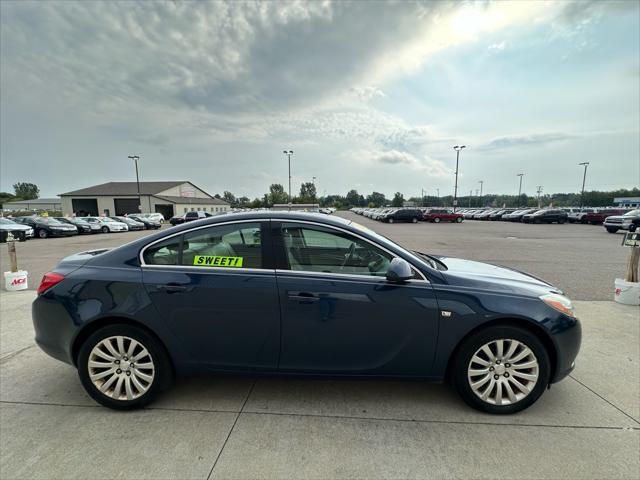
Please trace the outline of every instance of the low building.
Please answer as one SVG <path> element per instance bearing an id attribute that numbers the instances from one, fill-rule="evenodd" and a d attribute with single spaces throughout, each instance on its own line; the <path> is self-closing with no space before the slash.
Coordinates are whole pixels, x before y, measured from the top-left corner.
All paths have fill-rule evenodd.
<path id="1" fill-rule="evenodd" d="M 619 207 L 626 208 L 640 208 L 640 197 L 619 197 L 614 199 L 614 204 Z"/>
<path id="2" fill-rule="evenodd" d="M 37 199 L 13 201 L 3 203 L 2 208 L 6 211 L 61 211 L 61 198 L 39 198 Z"/>
<path id="3" fill-rule="evenodd" d="M 62 211 L 65 216 L 74 214 L 78 216 L 97 215 L 123 215 L 133 213 L 160 213 L 166 218 L 192 211 L 204 211 L 212 213 L 221 213 L 230 210 L 230 205 L 223 200 L 212 196 L 189 181 L 161 181 L 157 182 L 140 182 L 140 207 L 138 200 L 138 187 L 136 182 L 110 182 L 60 194 L 62 201 Z"/>

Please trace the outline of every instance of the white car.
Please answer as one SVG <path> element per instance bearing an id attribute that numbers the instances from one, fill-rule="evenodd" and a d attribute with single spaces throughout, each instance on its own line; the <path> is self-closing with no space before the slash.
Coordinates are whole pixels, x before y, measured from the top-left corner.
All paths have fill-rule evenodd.
<path id="1" fill-rule="evenodd" d="M 100 226 L 101 232 L 106 233 L 128 231 L 128 226 L 124 223 L 116 221 L 108 217 L 83 217 L 81 218 L 91 224 L 97 223 Z"/>
<path id="2" fill-rule="evenodd" d="M 151 220 L 159 222 L 161 224 L 163 224 L 165 220 L 164 216 L 160 213 L 145 213 L 139 215 L 145 218 L 149 218 Z"/>
<path id="3" fill-rule="evenodd" d="M 0 218 L 0 242 L 6 241 L 7 236 L 10 231 L 15 237 L 21 240 L 25 240 L 29 238 L 33 238 L 34 234 L 34 229 L 30 226 L 17 223 L 9 219 L 4 218 Z"/>

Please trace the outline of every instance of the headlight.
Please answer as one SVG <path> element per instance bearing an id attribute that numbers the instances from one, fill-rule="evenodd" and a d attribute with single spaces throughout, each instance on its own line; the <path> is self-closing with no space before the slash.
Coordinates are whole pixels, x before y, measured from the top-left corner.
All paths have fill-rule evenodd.
<path id="1" fill-rule="evenodd" d="M 570 317 L 575 318 L 575 312 L 571 300 L 563 295 L 549 293 L 538 297 L 545 303 L 556 310 Z"/>

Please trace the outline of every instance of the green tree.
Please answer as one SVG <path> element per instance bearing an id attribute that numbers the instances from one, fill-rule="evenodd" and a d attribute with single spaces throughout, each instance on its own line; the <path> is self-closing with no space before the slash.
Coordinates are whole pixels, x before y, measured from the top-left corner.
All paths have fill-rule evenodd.
<path id="1" fill-rule="evenodd" d="M 364 197 L 357 192 L 357 190 L 353 189 L 347 193 L 346 197 L 346 201 L 348 205 L 348 206 L 352 207 L 357 206 L 363 206 L 365 203 Z"/>
<path id="2" fill-rule="evenodd" d="M 15 200 L 15 196 L 13 194 L 6 192 L 0 192 L 0 208 L 5 203 Z"/>
<path id="3" fill-rule="evenodd" d="M 223 200 L 224 200 L 228 203 L 234 207 L 237 203 L 236 197 L 230 192 L 228 191 L 224 191 L 223 194 Z"/>
<path id="4" fill-rule="evenodd" d="M 398 192 L 396 192 L 392 201 L 392 206 L 397 207 L 402 207 L 404 203 L 404 198 L 402 193 Z"/>
<path id="5" fill-rule="evenodd" d="M 250 203 L 251 202 L 249 198 L 245 196 L 244 196 L 237 198 L 237 202 L 238 206 L 243 207 L 247 207 Z"/>
<path id="6" fill-rule="evenodd" d="M 23 200 L 28 200 L 35 199 L 39 198 L 39 189 L 36 185 L 32 183 L 22 182 L 18 182 L 13 185 L 15 196 Z"/>
<path id="7" fill-rule="evenodd" d="M 287 203 L 288 201 L 288 194 L 284 191 L 284 187 L 280 184 L 272 184 L 270 187 L 270 193 L 268 194 L 267 201 L 269 205 Z"/>
<path id="8" fill-rule="evenodd" d="M 311 182 L 306 182 L 301 185 L 300 192 L 299 203 L 316 203 L 317 201 L 316 195 L 317 195 L 316 189 L 315 185 Z"/>
<path id="9" fill-rule="evenodd" d="M 367 204 L 371 206 L 376 207 L 384 206 L 387 202 L 385 195 L 381 193 L 377 192 L 372 192 L 372 194 L 368 195 L 366 199 Z"/>

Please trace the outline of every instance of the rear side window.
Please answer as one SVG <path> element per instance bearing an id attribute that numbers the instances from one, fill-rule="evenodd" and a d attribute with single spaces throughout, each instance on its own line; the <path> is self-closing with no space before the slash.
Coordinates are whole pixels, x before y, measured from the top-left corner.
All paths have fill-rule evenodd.
<path id="1" fill-rule="evenodd" d="M 242 223 L 209 227 L 185 233 L 180 264 L 189 266 L 239 268 L 262 268 L 262 244 L 260 223 Z"/>
<path id="2" fill-rule="evenodd" d="M 143 256 L 145 264 L 154 265 L 177 265 L 178 263 L 179 252 L 181 244 L 182 236 L 178 236 L 172 237 L 162 242 L 156 244 L 146 249 Z"/>

